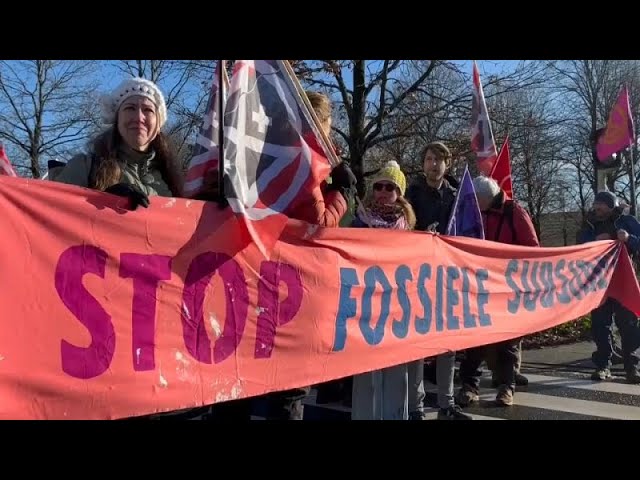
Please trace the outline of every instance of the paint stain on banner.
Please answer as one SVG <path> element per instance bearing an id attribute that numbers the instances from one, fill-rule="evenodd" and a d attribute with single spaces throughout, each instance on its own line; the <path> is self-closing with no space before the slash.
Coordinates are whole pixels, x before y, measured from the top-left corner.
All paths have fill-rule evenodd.
<path id="1" fill-rule="evenodd" d="M 222 332 L 222 330 L 220 325 L 217 319 L 213 313 L 209 313 L 209 321 L 212 329 L 216 336 L 216 338 L 219 338 Z"/>
<path id="2" fill-rule="evenodd" d="M 198 379 L 196 375 L 191 372 L 192 364 L 188 358 L 180 351 L 176 351 L 175 357 L 177 364 L 176 368 L 176 372 L 180 381 L 197 383 Z"/>
<path id="3" fill-rule="evenodd" d="M 225 387 L 219 391 L 216 396 L 216 402 L 223 402 L 238 399 L 242 393 L 242 388 L 240 380 L 237 380 L 228 391 Z M 218 385 L 216 382 L 216 386 Z"/>

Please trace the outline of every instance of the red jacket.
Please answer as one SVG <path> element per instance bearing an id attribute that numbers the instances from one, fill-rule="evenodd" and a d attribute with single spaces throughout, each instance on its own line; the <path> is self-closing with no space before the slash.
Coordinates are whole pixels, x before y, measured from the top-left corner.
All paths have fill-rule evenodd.
<path id="1" fill-rule="evenodd" d="M 526 210 L 516 202 L 511 200 L 506 200 L 502 191 L 488 210 L 482 213 L 485 233 L 485 239 L 502 243 L 525 246 L 540 247 L 539 241 L 534 227 L 530 217 Z M 508 213 L 512 210 L 512 216 Z M 508 201 L 512 206 L 508 205 Z"/>
<path id="2" fill-rule="evenodd" d="M 287 213 L 288 217 L 323 227 L 338 227 L 340 221 L 348 210 L 348 203 L 341 193 L 335 190 L 328 189 L 325 181 L 320 186 L 314 189 L 310 192 L 304 190 L 300 192 L 301 196 Z M 326 156 L 314 133 L 310 130 L 303 135 L 311 150 L 321 158 Z"/>
<path id="3" fill-rule="evenodd" d="M 318 187 L 309 194 L 302 198 L 292 211 L 288 212 L 288 216 L 293 218 L 324 227 L 338 227 L 340 221 L 348 210 L 348 206 L 347 202 L 341 193 L 335 190 L 328 190 L 325 188 Z"/>

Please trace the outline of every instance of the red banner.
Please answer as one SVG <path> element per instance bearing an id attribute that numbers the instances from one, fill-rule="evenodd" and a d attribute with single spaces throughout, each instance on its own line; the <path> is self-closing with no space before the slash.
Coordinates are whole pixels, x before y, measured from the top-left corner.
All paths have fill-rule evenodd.
<path id="1" fill-rule="evenodd" d="M 441 353 L 517 337 L 567 322 L 589 312 L 610 294 L 640 314 L 640 291 L 623 245 L 610 241 L 581 246 L 551 249 L 522 248 L 465 238 L 441 237 L 433 234 L 361 229 L 323 229 L 291 221 L 267 261 L 253 244 L 243 244 L 242 229 L 230 211 L 220 211 L 216 205 L 189 200 L 153 198 L 150 209 L 122 210 L 125 199 L 66 185 L 5 177 L 0 180 L 1 220 L 4 244 L 0 254 L 0 419 L 111 419 L 198 406 L 321 382 Z"/>

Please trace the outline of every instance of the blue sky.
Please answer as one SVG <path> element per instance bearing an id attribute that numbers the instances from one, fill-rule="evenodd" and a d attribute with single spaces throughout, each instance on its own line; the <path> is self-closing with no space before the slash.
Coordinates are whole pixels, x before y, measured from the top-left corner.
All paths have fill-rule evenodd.
<path id="1" fill-rule="evenodd" d="M 101 85 L 100 89 L 103 91 L 110 91 L 116 87 L 125 77 L 124 73 L 111 63 L 112 61 L 104 61 L 98 75 L 98 79 Z M 504 73 L 507 71 L 513 71 L 521 60 L 476 60 L 480 70 L 481 76 Z M 463 71 L 467 71 L 471 76 L 472 66 L 472 60 L 453 60 L 454 63 L 458 64 Z M 347 75 L 344 79 L 351 84 L 351 76 Z M 166 82 L 161 82 L 161 88 L 163 87 L 162 83 L 170 83 L 174 79 L 168 78 Z"/>
<path id="2" fill-rule="evenodd" d="M 104 60 L 99 62 L 99 68 L 95 75 L 100 93 L 104 93 L 112 91 L 127 75 L 127 74 L 114 65 L 115 60 Z M 477 60 L 478 64 L 483 77 L 493 74 L 505 73 L 512 70 L 518 65 L 519 61 L 515 60 Z M 462 70 L 471 74 L 472 66 L 472 60 L 454 60 L 455 63 L 459 65 Z M 160 82 L 160 87 L 164 91 L 173 86 L 178 79 L 169 77 Z M 201 86 L 196 84 L 192 86 L 191 91 L 202 88 L 204 91 L 209 86 Z M 349 85 L 352 80 L 352 76 L 346 73 L 345 80 Z M 188 105 L 195 110 L 195 104 L 196 98 L 194 98 L 193 105 Z M 185 98 L 187 104 L 193 104 L 188 98 Z M 370 60 L 371 64 L 377 60 Z"/>
<path id="3" fill-rule="evenodd" d="M 486 75 L 503 73 L 506 71 L 513 71 L 522 60 L 476 60 L 481 75 Z M 463 69 L 468 71 L 471 75 L 472 67 L 472 60 L 454 60 L 454 62 L 460 65 Z"/>

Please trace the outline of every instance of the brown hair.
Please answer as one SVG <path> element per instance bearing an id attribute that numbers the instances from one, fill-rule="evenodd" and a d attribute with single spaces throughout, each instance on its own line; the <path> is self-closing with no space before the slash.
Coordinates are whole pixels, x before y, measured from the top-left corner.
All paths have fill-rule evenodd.
<path id="1" fill-rule="evenodd" d="M 422 151 L 421 160 L 424 164 L 424 159 L 428 151 L 432 151 L 439 160 L 444 160 L 445 164 L 449 167 L 451 163 L 452 155 L 448 147 L 444 143 L 435 141 L 437 142 L 432 142 L 425 146 Z"/>
<path id="2" fill-rule="evenodd" d="M 102 191 L 119 182 L 121 175 L 121 168 L 117 159 L 117 149 L 124 142 L 115 125 L 100 134 L 91 142 L 91 150 L 95 156 L 94 161 L 98 162 L 93 176 L 90 180 L 89 187 Z M 149 146 L 155 151 L 154 166 L 160 172 L 163 179 L 174 197 L 182 196 L 183 177 L 181 168 L 168 137 L 160 131 Z"/>
<path id="3" fill-rule="evenodd" d="M 318 92 L 312 91 L 305 91 L 307 97 L 314 111 L 317 116 L 319 121 L 322 123 L 326 121 L 331 117 L 332 113 L 332 109 L 331 102 L 328 96 L 324 94 Z"/>
<path id="4" fill-rule="evenodd" d="M 416 218 L 415 213 L 410 203 L 402 196 L 398 196 L 396 203 L 398 203 L 402 208 L 409 230 L 413 230 L 415 226 L 416 222 Z"/>

